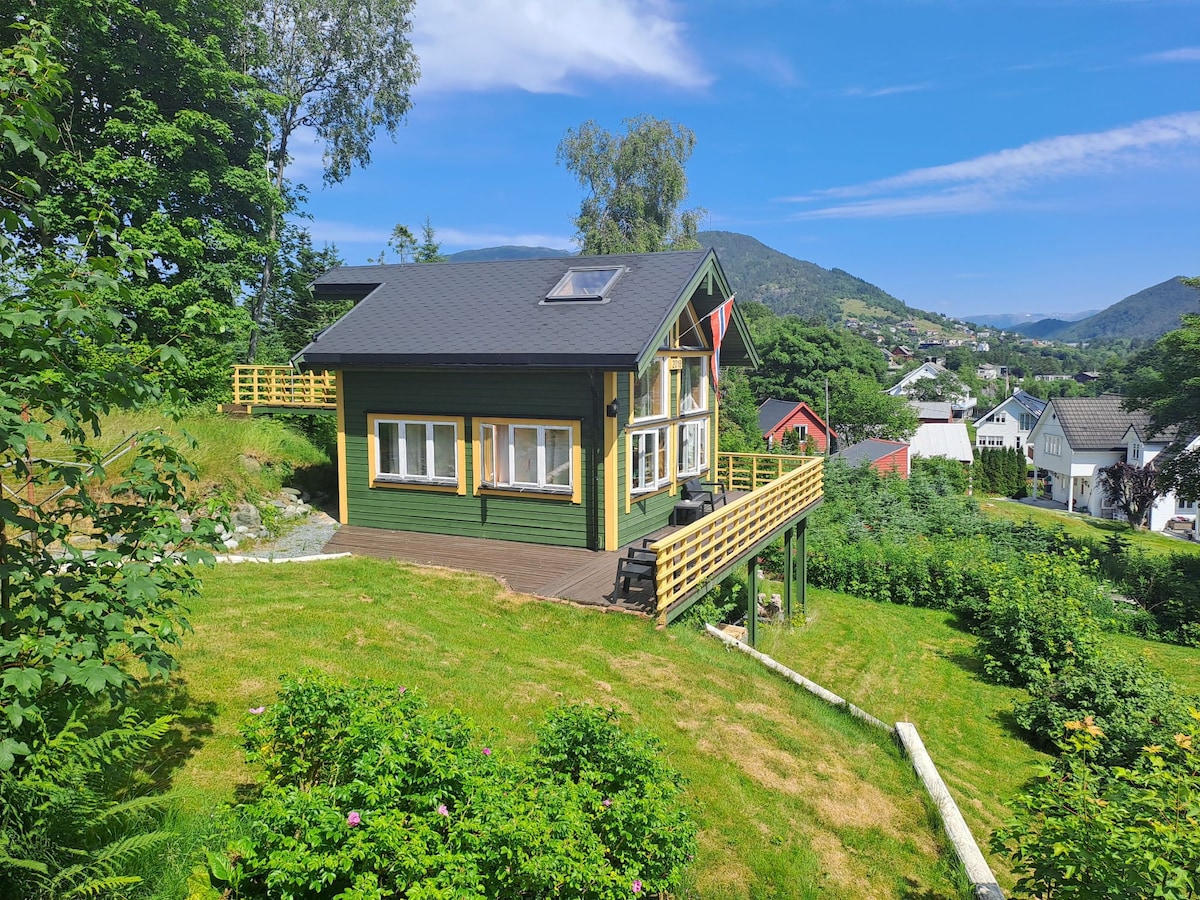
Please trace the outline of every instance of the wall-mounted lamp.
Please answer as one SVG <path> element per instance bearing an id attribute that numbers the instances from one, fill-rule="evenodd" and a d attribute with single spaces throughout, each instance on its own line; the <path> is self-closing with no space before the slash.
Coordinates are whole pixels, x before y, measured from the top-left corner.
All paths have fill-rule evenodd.
<path id="1" fill-rule="evenodd" d="M 606 406 L 606 415 L 610 418 L 617 418 L 619 413 L 619 408 L 618 401 L 614 400 Z"/>

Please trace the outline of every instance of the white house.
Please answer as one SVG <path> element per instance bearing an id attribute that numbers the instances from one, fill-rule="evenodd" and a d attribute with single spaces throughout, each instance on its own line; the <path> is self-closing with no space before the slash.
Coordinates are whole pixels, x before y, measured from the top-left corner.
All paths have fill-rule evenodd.
<path id="1" fill-rule="evenodd" d="M 1027 444 L 1030 433 L 1048 402 L 1017 388 L 1014 393 L 988 412 L 976 420 L 976 446 L 982 448 L 987 447 L 1024 448 Z"/>
<path id="2" fill-rule="evenodd" d="M 1096 482 L 1098 470 L 1119 461 L 1141 466 L 1152 461 L 1169 443 L 1171 436 L 1157 435 L 1152 441 L 1147 430 L 1149 418 L 1145 412 L 1129 412 L 1122 408 L 1123 398 L 1115 394 L 1096 397 L 1053 398 L 1028 435 L 1028 452 L 1035 466 L 1050 473 L 1052 499 L 1078 511 L 1086 511 L 1097 516 L 1114 517 L 1118 515 L 1109 498 L 1103 495 Z M 1195 505 L 1179 504 L 1173 494 L 1167 494 L 1155 505 L 1150 518 L 1150 529 L 1161 530 L 1173 515 L 1196 513 Z M 1199 437 L 1190 446 L 1200 445 Z"/>
<path id="3" fill-rule="evenodd" d="M 926 361 L 916 368 L 906 374 L 894 385 L 885 392 L 893 396 L 908 396 L 916 382 L 922 379 L 934 378 L 947 371 L 945 367 L 935 362 Z M 975 399 L 964 385 L 955 396 L 948 398 L 951 402 L 954 419 L 959 420 L 967 418 L 974 409 Z"/>

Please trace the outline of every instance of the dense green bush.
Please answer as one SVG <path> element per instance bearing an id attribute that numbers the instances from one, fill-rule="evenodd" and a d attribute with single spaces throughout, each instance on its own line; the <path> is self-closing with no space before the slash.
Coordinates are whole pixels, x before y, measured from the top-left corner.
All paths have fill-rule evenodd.
<path id="1" fill-rule="evenodd" d="M 1193 709 L 1191 725 L 1162 743 L 1145 746 L 1131 768 L 1097 769 L 1095 760 L 1103 754 L 1106 733 L 1092 720 L 1072 721 L 1058 762 L 1042 771 L 1033 787 L 1018 797 L 1016 818 L 994 836 L 993 848 L 1010 856 L 1018 877 L 1015 896 L 1072 900 L 1138 900 L 1151 898 L 1194 900 L 1200 893 L 1200 748 L 1199 715 Z"/>
<path id="2" fill-rule="evenodd" d="M 1124 578 L 1124 589 L 1127 596 L 1153 617 L 1160 635 L 1165 639 L 1193 646 L 1200 646 L 1200 555 L 1188 553 L 1173 553 L 1168 556 L 1149 556 L 1145 554 L 1134 554 L 1128 557 Z"/>
<path id="3" fill-rule="evenodd" d="M 394 897 L 545 897 L 626 898 L 638 893 L 668 895 L 678 887 L 695 848 L 695 829 L 681 803 L 681 780 L 662 760 L 661 747 L 649 734 L 622 730 L 615 713 L 584 706 L 565 707 L 550 713 L 526 759 L 501 760 L 482 744 L 472 724 L 456 713 L 432 711 L 413 691 L 366 682 L 344 685 L 317 675 L 284 680 L 279 704 L 258 710 L 243 731 L 248 757 L 263 766 L 266 778 L 258 797 L 237 809 L 247 834 L 210 858 L 211 896 L 241 898 L 339 898 L 343 900 Z"/>
<path id="4" fill-rule="evenodd" d="M 1113 603 L 1079 554 L 1071 552 L 1064 555 L 1032 554 L 1019 565 L 1007 566 L 990 581 L 983 601 L 971 605 L 968 611 L 977 635 L 986 673 L 998 683 L 1025 685 L 1042 672 L 1053 673 L 1079 659 L 1091 657 L 1098 652 L 1102 623 L 1113 616 Z"/>
<path id="5" fill-rule="evenodd" d="M 1016 719 L 1044 748 L 1053 749 L 1062 734 L 1063 723 L 1091 717 L 1107 738 L 1096 749 L 1095 760 L 1102 765 L 1129 764 L 1135 760 L 1142 746 L 1167 742 L 1186 725 L 1188 707 L 1200 704 L 1200 699 L 1181 696 L 1177 685 L 1142 661 L 1118 655 L 1092 653 L 1059 666 L 1056 670 L 1037 673 L 1027 683 L 1030 699 L 1016 706 Z"/>

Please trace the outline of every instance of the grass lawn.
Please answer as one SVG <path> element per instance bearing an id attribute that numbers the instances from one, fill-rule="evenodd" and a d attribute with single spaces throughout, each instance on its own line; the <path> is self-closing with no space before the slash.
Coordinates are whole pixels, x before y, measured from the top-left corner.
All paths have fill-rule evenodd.
<path id="1" fill-rule="evenodd" d="M 809 590 L 808 626 L 759 628 L 759 649 L 887 722 L 912 721 L 1001 883 L 1012 884 L 1004 859 L 988 853 L 990 835 L 1008 816 L 1007 804 L 1032 775 L 1034 766 L 1049 759 L 1021 740 L 1009 715 L 1013 702 L 1027 696 L 1023 690 L 989 684 L 978 677 L 979 665 L 972 653 L 976 638 L 955 627 L 951 613 L 871 601 L 823 590 Z"/>
<path id="2" fill-rule="evenodd" d="M 516 752 L 531 743 L 531 725 L 559 701 L 588 701 L 617 707 L 662 739 L 671 762 L 689 781 L 689 801 L 702 832 L 689 897 L 919 897 L 925 899 L 965 896 L 964 884 L 910 766 L 889 740 L 767 672 L 759 664 L 684 626 L 657 632 L 647 620 L 533 600 L 503 591 L 490 579 L 361 558 L 322 563 L 275 566 L 223 566 L 206 575 L 204 595 L 191 614 L 195 628 L 181 655 L 181 699 L 194 727 L 179 749 L 173 781 L 204 805 L 232 798 L 237 785 L 253 778 L 237 751 L 236 728 L 249 707 L 271 703 L 279 674 L 310 666 L 341 675 L 383 679 L 422 691 L 434 706 L 456 706 L 475 720 L 499 753 Z M 822 601 L 816 623 L 795 646 L 828 643 L 827 654 L 844 653 L 844 666 L 854 670 L 858 636 L 842 646 L 835 612 Z M 954 690 L 975 688 L 953 659 L 930 652 L 950 674 L 939 675 Z M 895 709 L 861 694 L 857 697 L 881 716 L 899 717 L 903 702 Z M 940 763 L 946 755 L 932 738 L 938 729 L 920 723 Z M 881 615 L 912 611 L 870 606 Z"/>
<path id="3" fill-rule="evenodd" d="M 1106 520 L 1055 509 L 1047 509 L 998 498 L 980 497 L 980 510 L 987 515 L 1019 523 L 1030 520 L 1041 526 L 1052 528 L 1061 527 L 1071 536 L 1102 541 L 1115 533 L 1129 540 L 1132 547 L 1140 549 L 1152 554 L 1166 554 L 1171 552 L 1200 553 L 1200 544 L 1148 531 L 1133 531 L 1124 520 Z"/>

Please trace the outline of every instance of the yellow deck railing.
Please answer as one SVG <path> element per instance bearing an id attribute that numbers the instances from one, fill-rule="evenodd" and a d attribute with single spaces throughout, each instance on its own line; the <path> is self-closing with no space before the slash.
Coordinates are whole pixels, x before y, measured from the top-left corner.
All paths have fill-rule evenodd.
<path id="1" fill-rule="evenodd" d="M 717 469 L 712 480 L 723 483 L 728 491 L 752 491 L 757 489 L 810 461 L 816 457 L 772 454 L 734 453 L 718 453 Z"/>
<path id="2" fill-rule="evenodd" d="M 718 573 L 737 562 L 765 537 L 795 518 L 803 509 L 821 498 L 823 489 L 823 458 L 741 454 L 719 454 L 718 480 L 726 481 L 729 489 L 751 491 L 697 521 L 655 542 L 651 547 L 656 553 L 656 609 L 662 619 L 671 605 L 686 597 Z"/>
<path id="3" fill-rule="evenodd" d="M 257 366 L 239 365 L 233 367 L 233 403 L 247 406 L 260 406 L 332 409 L 336 407 L 336 388 L 335 373 L 331 371 L 300 372 L 289 366 Z"/>

